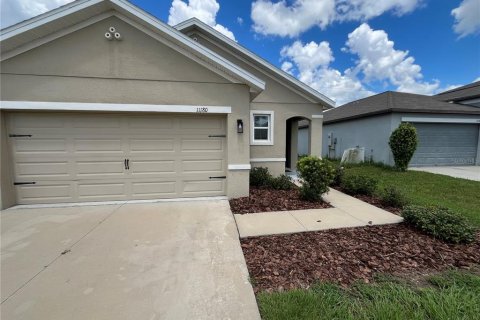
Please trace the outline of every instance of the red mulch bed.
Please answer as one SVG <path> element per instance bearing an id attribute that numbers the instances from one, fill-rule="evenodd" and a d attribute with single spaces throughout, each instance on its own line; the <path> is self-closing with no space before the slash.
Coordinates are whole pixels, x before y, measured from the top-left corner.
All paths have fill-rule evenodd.
<path id="1" fill-rule="evenodd" d="M 256 292 L 265 290 L 270 291 L 298 288 L 305 288 L 318 281 L 328 281 L 346 286 L 357 280 L 369 282 L 376 273 L 386 273 L 399 276 L 416 273 L 441 271 L 451 268 L 470 268 L 480 265 L 480 232 L 474 244 L 464 245 L 448 244 L 416 231 L 403 224 L 385 226 L 378 226 L 332 230 L 276 236 L 271 236 L 242 239 L 241 243 L 251 278 Z"/>
<path id="2" fill-rule="evenodd" d="M 277 211 L 298 210 L 308 209 L 327 208 L 332 207 L 328 203 L 321 201 L 311 202 L 300 199 L 300 194 L 298 189 L 288 190 L 277 190 L 262 188 L 257 188 L 251 187 L 250 190 L 249 197 L 245 197 L 233 199 L 230 200 L 230 206 L 233 213 L 240 214 Z"/>

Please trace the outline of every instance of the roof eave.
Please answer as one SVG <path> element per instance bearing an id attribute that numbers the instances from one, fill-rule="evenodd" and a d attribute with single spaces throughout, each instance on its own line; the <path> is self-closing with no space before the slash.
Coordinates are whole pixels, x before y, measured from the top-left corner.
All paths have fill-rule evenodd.
<path id="1" fill-rule="evenodd" d="M 326 108 L 332 108 L 336 105 L 335 101 L 329 98 L 297 79 L 291 75 L 276 67 L 267 61 L 246 49 L 233 40 L 227 37 L 204 23 L 197 18 L 194 17 L 184 21 L 174 26 L 174 28 L 180 31 L 187 30 L 194 27 L 197 27 L 206 32 L 210 35 L 217 38 L 254 61 L 264 68 L 280 76 L 298 90 L 319 102 L 326 104 Z"/>

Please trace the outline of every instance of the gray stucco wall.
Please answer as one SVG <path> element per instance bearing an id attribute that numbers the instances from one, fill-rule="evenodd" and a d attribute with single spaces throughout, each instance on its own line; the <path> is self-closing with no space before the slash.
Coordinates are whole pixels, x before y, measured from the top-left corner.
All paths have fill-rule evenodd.
<path id="1" fill-rule="evenodd" d="M 324 124 L 323 128 L 322 153 L 324 157 L 337 158 L 341 158 L 345 149 L 357 147 L 365 147 L 365 156 L 366 160 L 372 160 L 378 162 L 382 162 L 388 164 L 393 164 L 393 159 L 388 144 L 388 138 L 392 129 L 392 114 L 383 115 L 357 119 L 329 124 Z M 337 139 L 335 150 L 331 150 L 329 155 L 328 140 L 328 134 L 333 133 L 333 139 Z"/>
<path id="2" fill-rule="evenodd" d="M 421 122 L 421 118 L 430 121 L 433 119 L 440 119 L 443 121 L 450 119 L 454 121 L 457 119 L 466 119 L 470 120 L 480 118 L 479 116 L 471 115 L 431 114 L 407 113 L 395 113 L 383 115 L 361 118 L 329 124 L 324 124 L 323 128 L 322 149 L 322 156 L 340 159 L 345 149 L 357 147 L 365 147 L 365 160 L 372 160 L 376 162 L 381 162 L 390 165 L 394 165 L 393 156 L 388 145 L 388 140 L 392 131 L 398 127 L 402 121 L 402 118 L 406 117 L 415 118 L 415 122 Z M 328 139 L 328 135 L 333 132 L 333 138 L 338 140 L 334 151 L 331 151 L 329 156 Z"/>

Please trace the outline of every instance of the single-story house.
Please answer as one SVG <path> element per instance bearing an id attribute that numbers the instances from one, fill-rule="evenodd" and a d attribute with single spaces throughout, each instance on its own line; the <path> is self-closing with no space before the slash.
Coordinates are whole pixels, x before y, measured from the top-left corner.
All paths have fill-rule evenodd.
<path id="1" fill-rule="evenodd" d="M 480 81 L 477 81 L 470 84 L 450 90 L 440 93 L 435 96 L 438 100 L 455 103 L 473 106 L 480 107 Z"/>
<path id="2" fill-rule="evenodd" d="M 381 162 L 390 165 L 394 165 L 394 160 L 388 142 L 391 133 L 403 122 L 412 123 L 417 129 L 419 144 L 409 165 L 413 166 L 458 165 L 480 165 L 480 108 L 466 105 L 441 101 L 434 97 L 422 95 L 389 91 L 348 103 L 342 106 L 324 112 L 323 156 L 333 158 L 341 158 L 346 149 L 359 147 L 364 149 L 365 161 Z"/>
<path id="3" fill-rule="evenodd" d="M 298 121 L 307 120 L 311 137 L 308 152 L 321 156 L 322 119 L 324 110 L 333 107 L 333 101 L 196 19 L 191 19 L 172 28 L 125 0 L 78 0 L 42 15 L 1 30 L 1 81 L 0 124 L 1 156 L 0 207 L 5 208 L 17 204 L 29 204 L 217 196 L 239 197 L 248 195 L 250 166 L 266 166 L 275 174 L 285 173 L 286 168 L 296 165 Z"/>

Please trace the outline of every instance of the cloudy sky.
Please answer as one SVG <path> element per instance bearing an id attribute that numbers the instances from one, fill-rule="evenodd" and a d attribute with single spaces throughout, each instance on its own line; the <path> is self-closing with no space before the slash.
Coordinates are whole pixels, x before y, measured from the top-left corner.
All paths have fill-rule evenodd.
<path id="1" fill-rule="evenodd" d="M 194 16 L 226 35 L 285 71 L 290 73 L 319 91 L 336 100 L 338 105 L 386 90 L 393 90 L 425 94 L 432 94 L 480 79 L 480 0 L 241 0 L 131 0 L 134 4 L 172 25 Z M 69 0 L 1 0 L 1 22 L 2 28 L 67 3 Z"/>

